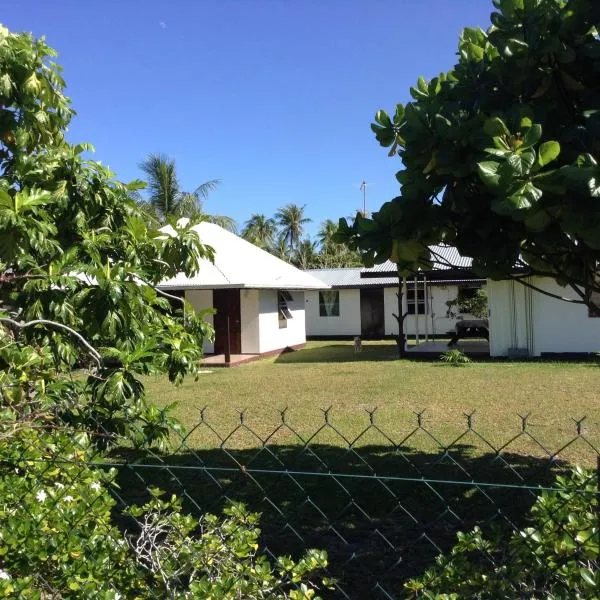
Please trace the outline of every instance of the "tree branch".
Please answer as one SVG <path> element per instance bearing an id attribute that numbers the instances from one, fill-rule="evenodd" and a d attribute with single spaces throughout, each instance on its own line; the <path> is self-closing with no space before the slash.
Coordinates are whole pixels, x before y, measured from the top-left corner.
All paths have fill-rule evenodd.
<path id="1" fill-rule="evenodd" d="M 168 293 L 141 278 L 137 274 L 129 272 L 128 274 L 134 279 L 146 285 L 151 288 L 159 295 L 171 300 L 176 301 L 182 304 L 182 306 L 185 306 L 185 298 L 179 297 Z"/>
<path id="2" fill-rule="evenodd" d="M 37 325 L 44 325 L 66 331 L 74 337 L 85 347 L 96 362 L 99 368 L 101 368 L 103 364 L 103 360 L 100 354 L 83 336 L 73 329 L 63 324 L 54 321 L 43 319 L 38 319 L 27 322 L 19 322 L 7 317 L 0 318 L 0 322 L 8 324 L 19 329 L 23 329 Z"/>
<path id="3" fill-rule="evenodd" d="M 509 279 L 513 280 L 544 295 L 548 296 L 552 298 L 571 303 L 585 305 L 585 301 L 568 298 L 549 292 L 538 287 L 530 283 L 523 280 L 523 278 L 515 276 L 509 276 Z"/>

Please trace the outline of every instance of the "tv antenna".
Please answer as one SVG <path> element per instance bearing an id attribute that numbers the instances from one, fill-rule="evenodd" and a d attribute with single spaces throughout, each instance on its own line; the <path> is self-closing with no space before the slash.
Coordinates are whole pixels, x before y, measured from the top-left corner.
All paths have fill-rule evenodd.
<path id="1" fill-rule="evenodd" d="M 360 185 L 360 189 L 363 193 L 363 215 L 365 218 L 367 214 L 366 209 L 366 192 L 368 184 L 365 180 L 363 180 Z"/>

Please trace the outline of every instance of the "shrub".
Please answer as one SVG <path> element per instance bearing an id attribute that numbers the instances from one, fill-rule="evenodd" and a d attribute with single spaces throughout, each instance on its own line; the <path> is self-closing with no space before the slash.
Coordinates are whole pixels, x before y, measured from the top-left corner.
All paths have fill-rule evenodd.
<path id="1" fill-rule="evenodd" d="M 174 598 L 251 599 L 316 598 L 314 587 L 307 578 L 311 573 L 327 564 L 326 553 L 310 550 L 298 561 L 282 556 L 272 563 L 259 549 L 258 515 L 247 511 L 242 505 L 233 505 L 225 510 L 225 518 L 207 514 L 199 520 L 183 513 L 177 497 L 162 501 L 158 490 L 153 490 L 151 500 L 142 507 L 134 506 L 125 512 L 133 517 L 131 531 L 123 533 L 112 523 L 118 506 L 110 491 L 118 492 L 113 482 L 116 472 L 93 467 L 94 454 L 85 434 L 70 435 L 54 431 L 36 431 L 30 427 L 8 433 L 4 429 L 0 457 L 0 597 L 43 599 L 47 598 L 76 599 L 92 597 L 104 600 Z"/>
<path id="2" fill-rule="evenodd" d="M 464 354 L 464 352 L 458 349 L 452 349 L 445 352 L 440 355 L 440 360 L 445 363 L 457 367 L 462 366 L 472 362 L 470 358 Z"/>
<path id="3" fill-rule="evenodd" d="M 466 598 L 477 600 L 493 600 L 519 598 L 554 600 L 577 600 L 598 598 L 600 585 L 598 499 L 596 473 L 576 468 L 567 476 L 559 476 L 556 480 L 556 491 L 543 491 L 531 508 L 528 517 L 529 526 L 506 535 L 494 530 L 488 537 L 477 527 L 468 533 L 459 533 L 457 543 L 449 554 L 438 556 L 437 563 L 420 578 L 409 581 L 405 586 L 409 598 L 423 598 L 439 600 L 455 600 Z"/>

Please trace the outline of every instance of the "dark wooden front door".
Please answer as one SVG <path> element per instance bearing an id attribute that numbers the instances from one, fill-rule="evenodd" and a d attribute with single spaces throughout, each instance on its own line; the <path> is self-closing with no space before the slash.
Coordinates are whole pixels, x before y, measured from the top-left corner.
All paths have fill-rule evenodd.
<path id="1" fill-rule="evenodd" d="M 229 348 L 231 354 L 241 354 L 241 322 L 240 299 L 240 289 L 221 289 L 213 291 L 213 307 L 216 311 L 214 318 L 215 339 L 214 348 L 216 354 L 225 354 L 227 349 L 228 323 L 229 318 Z"/>
<path id="2" fill-rule="evenodd" d="M 383 289 L 360 289 L 360 296 L 361 320 L 361 337 L 366 338 L 374 338 L 379 339 L 384 337 L 384 300 Z"/>

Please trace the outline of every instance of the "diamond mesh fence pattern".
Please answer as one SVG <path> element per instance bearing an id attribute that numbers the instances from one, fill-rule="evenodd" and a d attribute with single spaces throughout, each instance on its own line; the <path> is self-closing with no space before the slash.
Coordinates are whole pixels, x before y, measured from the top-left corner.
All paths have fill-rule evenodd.
<path id="1" fill-rule="evenodd" d="M 253 511 L 261 512 L 261 545 L 266 554 L 299 556 L 306 548 L 326 549 L 329 557 L 328 576 L 335 580 L 332 589 L 320 591 L 325 598 L 403 598 L 403 582 L 424 572 L 440 553 L 448 552 L 456 542 L 456 534 L 478 525 L 485 531 L 497 528 L 512 532 L 526 527 L 525 516 L 542 490 L 556 490 L 556 475 L 570 466 L 565 458 L 576 447 L 578 460 L 596 477 L 600 452 L 596 440 L 587 436 L 584 418 L 573 420 L 573 428 L 560 448 L 547 448 L 532 432 L 527 415 L 516 418 L 514 434 L 499 445 L 477 430 L 474 414 L 465 414 L 460 432 L 449 440 L 427 425 L 426 412 L 415 413 L 412 426 L 402 431 L 387 431 L 378 426 L 377 411 L 366 411 L 363 430 L 351 437 L 337 427 L 334 412 L 323 409 L 319 425 L 308 434 L 297 429 L 285 409 L 280 412 L 277 426 L 267 435 L 257 433 L 246 412 L 240 412 L 237 422 L 225 433 L 211 424 L 211 411 L 201 409 L 196 427 L 175 439 L 169 452 L 133 449 L 124 444 L 112 450 L 108 459 L 89 462 L 97 470 L 116 469 L 114 522 L 124 530 L 130 525 L 122 515 L 122 508 L 147 501 L 152 486 L 180 496 L 186 511 L 196 515 L 219 512 L 229 501 L 242 501 Z M 53 470 L 56 458 L 48 453 L 42 460 Z M 64 504 L 58 487 L 53 500 Z M 598 503 L 597 495 L 588 501 Z"/>

